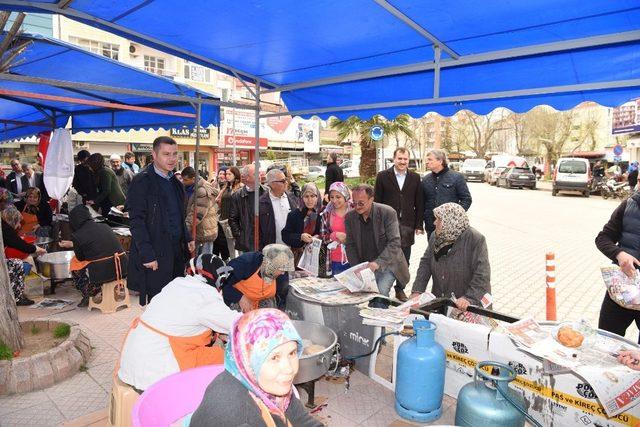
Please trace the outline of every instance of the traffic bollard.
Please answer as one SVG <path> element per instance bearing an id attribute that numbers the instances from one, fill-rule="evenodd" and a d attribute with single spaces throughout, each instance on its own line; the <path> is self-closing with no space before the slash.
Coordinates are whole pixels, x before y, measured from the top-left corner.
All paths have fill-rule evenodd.
<path id="1" fill-rule="evenodd" d="M 546 254 L 546 320 L 551 321 L 557 321 L 556 298 L 556 288 L 555 290 L 556 279 L 555 266 L 556 268 L 555 255 L 552 251 Z"/>

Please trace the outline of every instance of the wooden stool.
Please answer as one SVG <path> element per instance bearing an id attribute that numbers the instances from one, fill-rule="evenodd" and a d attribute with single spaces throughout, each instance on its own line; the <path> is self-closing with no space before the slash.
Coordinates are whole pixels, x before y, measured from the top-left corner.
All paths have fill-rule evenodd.
<path id="1" fill-rule="evenodd" d="M 130 307 L 130 301 L 129 292 L 126 283 L 126 279 L 122 279 L 121 281 L 113 281 L 102 284 L 101 301 L 96 303 L 95 300 L 98 296 L 90 297 L 88 308 L 89 312 L 93 308 L 98 308 L 104 313 L 115 313 L 119 307 Z M 124 288 L 124 296 L 121 295 L 121 289 Z M 117 297 L 121 297 L 121 299 L 117 299 Z M 116 291 L 118 295 L 116 296 Z"/>
<path id="2" fill-rule="evenodd" d="M 128 427 L 132 426 L 131 415 L 134 406 L 140 396 L 130 385 L 124 383 L 116 376 L 115 376 L 109 402 L 109 406 L 107 426 L 112 427 Z"/>

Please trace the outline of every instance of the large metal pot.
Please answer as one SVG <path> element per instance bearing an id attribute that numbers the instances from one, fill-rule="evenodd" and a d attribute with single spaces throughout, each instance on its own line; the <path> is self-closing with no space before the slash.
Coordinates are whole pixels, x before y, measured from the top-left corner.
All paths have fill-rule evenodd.
<path id="1" fill-rule="evenodd" d="M 314 354 L 301 356 L 299 360 L 299 370 L 294 380 L 294 384 L 300 384 L 315 380 L 321 377 L 328 371 L 331 361 L 333 352 L 337 342 L 337 336 L 334 331 L 327 327 L 320 324 L 306 321 L 292 320 L 295 327 L 302 339 L 310 340 L 315 344 L 324 346 L 324 350 Z"/>
<path id="2" fill-rule="evenodd" d="M 53 239 L 48 237 L 38 237 L 34 244 L 48 251 L 51 250 Z"/>
<path id="3" fill-rule="evenodd" d="M 74 255 L 74 251 L 61 251 L 59 252 L 54 252 L 45 254 L 36 258 L 36 263 L 40 274 L 46 277 L 56 280 L 67 279 L 71 278 L 70 263 Z"/>

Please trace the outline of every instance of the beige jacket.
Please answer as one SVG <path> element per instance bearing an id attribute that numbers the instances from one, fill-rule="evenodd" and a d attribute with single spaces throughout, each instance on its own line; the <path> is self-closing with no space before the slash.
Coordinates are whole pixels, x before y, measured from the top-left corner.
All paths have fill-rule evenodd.
<path id="1" fill-rule="evenodd" d="M 218 190 L 211 184 L 198 176 L 197 186 L 197 190 L 190 198 L 187 205 L 186 223 L 189 230 L 191 230 L 194 218 L 194 204 L 196 209 L 196 243 L 211 242 L 216 240 L 218 232 L 218 211 L 215 199 L 218 194 Z"/>

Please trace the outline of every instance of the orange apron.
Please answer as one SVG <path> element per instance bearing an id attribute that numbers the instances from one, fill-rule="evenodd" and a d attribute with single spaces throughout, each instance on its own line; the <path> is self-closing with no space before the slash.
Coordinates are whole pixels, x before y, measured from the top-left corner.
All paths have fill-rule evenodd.
<path id="1" fill-rule="evenodd" d="M 140 324 L 152 331 L 168 339 L 173 354 L 181 371 L 201 366 L 224 363 L 224 348 L 217 346 L 206 347 L 211 343 L 213 336 L 213 331 L 209 330 L 199 335 L 187 337 L 172 336 L 157 329 L 146 323 L 138 317 L 133 320 L 130 328 L 125 337 L 123 345 L 131 330 L 135 329 Z M 118 372 L 118 365 L 115 372 Z"/>
<path id="2" fill-rule="evenodd" d="M 37 215 L 28 213 L 23 210 L 22 215 L 22 232 L 26 234 L 27 233 L 31 233 L 39 224 L 38 220 Z"/>
<path id="3" fill-rule="evenodd" d="M 259 269 L 252 276 L 235 284 L 234 287 L 238 290 L 245 296 L 252 301 L 253 309 L 258 309 L 260 301 L 275 297 L 276 293 L 276 281 L 272 280 L 270 284 L 266 284 L 263 278 L 258 275 Z"/>
<path id="4" fill-rule="evenodd" d="M 89 260 L 81 261 L 74 255 L 71 260 L 70 265 L 70 271 L 78 271 L 83 269 L 91 263 L 110 259 L 111 258 L 115 258 L 116 278 L 117 282 L 122 280 L 121 273 L 121 269 L 120 256 L 125 255 L 125 251 L 120 253 L 116 253 L 113 255 L 93 260 Z"/>

